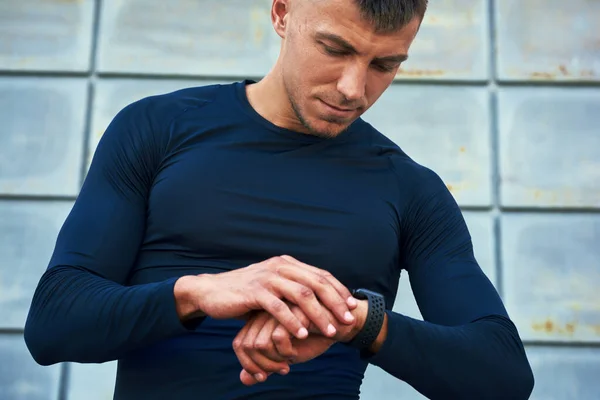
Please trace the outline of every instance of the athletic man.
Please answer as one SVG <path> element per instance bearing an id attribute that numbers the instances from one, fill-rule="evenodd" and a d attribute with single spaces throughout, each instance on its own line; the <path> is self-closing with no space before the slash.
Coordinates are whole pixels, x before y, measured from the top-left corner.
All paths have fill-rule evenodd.
<path id="1" fill-rule="evenodd" d="M 379 366 L 430 398 L 526 399 L 532 391 L 533 377 L 519 336 L 496 291 L 478 266 L 461 212 L 438 175 L 413 161 L 396 145 L 360 118 L 390 85 L 417 32 L 426 7 L 426 0 L 273 0 L 271 16 L 274 29 L 282 39 L 280 58 L 264 80 L 191 88 L 139 100 L 118 113 L 103 136 L 79 196 L 58 237 L 54 253 L 36 291 L 26 325 L 25 339 L 35 360 L 44 365 L 67 361 L 91 363 L 119 360 L 115 399 L 357 399 L 367 363 Z M 401 270 L 406 270 L 425 321 L 415 320 L 391 311 Z"/>

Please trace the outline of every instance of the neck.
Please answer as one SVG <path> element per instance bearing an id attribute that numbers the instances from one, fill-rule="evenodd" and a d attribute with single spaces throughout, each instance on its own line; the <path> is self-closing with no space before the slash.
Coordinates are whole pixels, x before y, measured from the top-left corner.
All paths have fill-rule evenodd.
<path id="1" fill-rule="evenodd" d="M 250 104 L 258 114 L 270 122 L 279 127 L 288 129 L 303 133 L 307 133 L 306 129 L 297 118 L 293 110 L 286 92 L 282 77 L 278 69 L 274 69 L 257 83 L 247 86 L 246 91 L 247 97 Z"/>

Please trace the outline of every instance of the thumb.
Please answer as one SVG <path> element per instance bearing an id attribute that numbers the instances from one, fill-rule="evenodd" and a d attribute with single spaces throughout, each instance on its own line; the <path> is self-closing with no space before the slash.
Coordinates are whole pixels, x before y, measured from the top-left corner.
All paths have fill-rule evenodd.
<path id="1" fill-rule="evenodd" d="M 240 379 L 243 384 L 247 386 L 251 386 L 259 382 L 249 373 L 244 369 L 243 369 L 240 374 Z"/>
<path id="2" fill-rule="evenodd" d="M 240 374 L 240 379 L 243 384 L 247 386 L 251 386 L 259 382 L 254 378 L 254 376 L 249 373 L 244 369 L 243 369 Z M 269 373 L 267 375 L 269 376 L 273 373 Z"/>

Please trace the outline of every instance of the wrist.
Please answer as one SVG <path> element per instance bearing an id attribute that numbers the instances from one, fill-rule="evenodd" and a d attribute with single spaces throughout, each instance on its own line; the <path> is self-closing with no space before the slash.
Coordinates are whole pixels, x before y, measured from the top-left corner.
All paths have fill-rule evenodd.
<path id="1" fill-rule="evenodd" d="M 349 337 L 345 342 L 350 346 L 367 352 L 374 353 L 378 352 L 383 344 L 387 336 L 387 314 L 385 308 L 385 299 L 381 294 L 365 289 L 358 289 L 353 292 L 354 297 L 359 299 L 355 314 L 356 322 L 351 330 Z"/>
<path id="2" fill-rule="evenodd" d="M 355 309 L 350 311 L 355 319 L 353 324 L 349 325 L 347 331 L 346 329 L 340 330 L 340 336 L 338 341 L 345 343 L 352 341 L 364 327 L 368 313 L 368 300 L 357 300 L 357 305 Z"/>
<path id="3" fill-rule="evenodd" d="M 353 314 L 355 318 L 355 323 L 351 332 L 351 336 L 348 340 L 354 339 L 359 332 L 363 329 L 368 315 L 369 307 L 368 300 L 358 300 L 357 303 L 358 303 L 357 307 L 354 311 Z"/>
<path id="4" fill-rule="evenodd" d="M 199 294 L 202 293 L 203 282 L 204 280 L 202 276 L 194 276 L 190 275 L 179 278 L 174 285 L 174 293 L 177 313 L 179 318 L 182 322 L 201 317 L 206 316 L 200 307 L 199 300 Z"/>
<path id="5" fill-rule="evenodd" d="M 384 343 L 387 337 L 388 327 L 388 317 L 387 313 L 385 313 L 383 323 L 380 331 L 376 339 L 372 344 L 369 349 L 370 352 L 374 354 L 378 352 L 380 350 Z"/>

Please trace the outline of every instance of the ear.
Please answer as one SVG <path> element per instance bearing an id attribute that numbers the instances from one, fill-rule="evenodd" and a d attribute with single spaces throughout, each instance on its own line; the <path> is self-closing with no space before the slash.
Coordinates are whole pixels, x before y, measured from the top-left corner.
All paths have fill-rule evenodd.
<path id="1" fill-rule="evenodd" d="M 289 0 L 273 0 L 271 11 L 271 18 L 273 26 L 276 32 L 281 38 L 285 38 L 286 34 L 287 25 L 289 20 L 290 2 Z"/>

